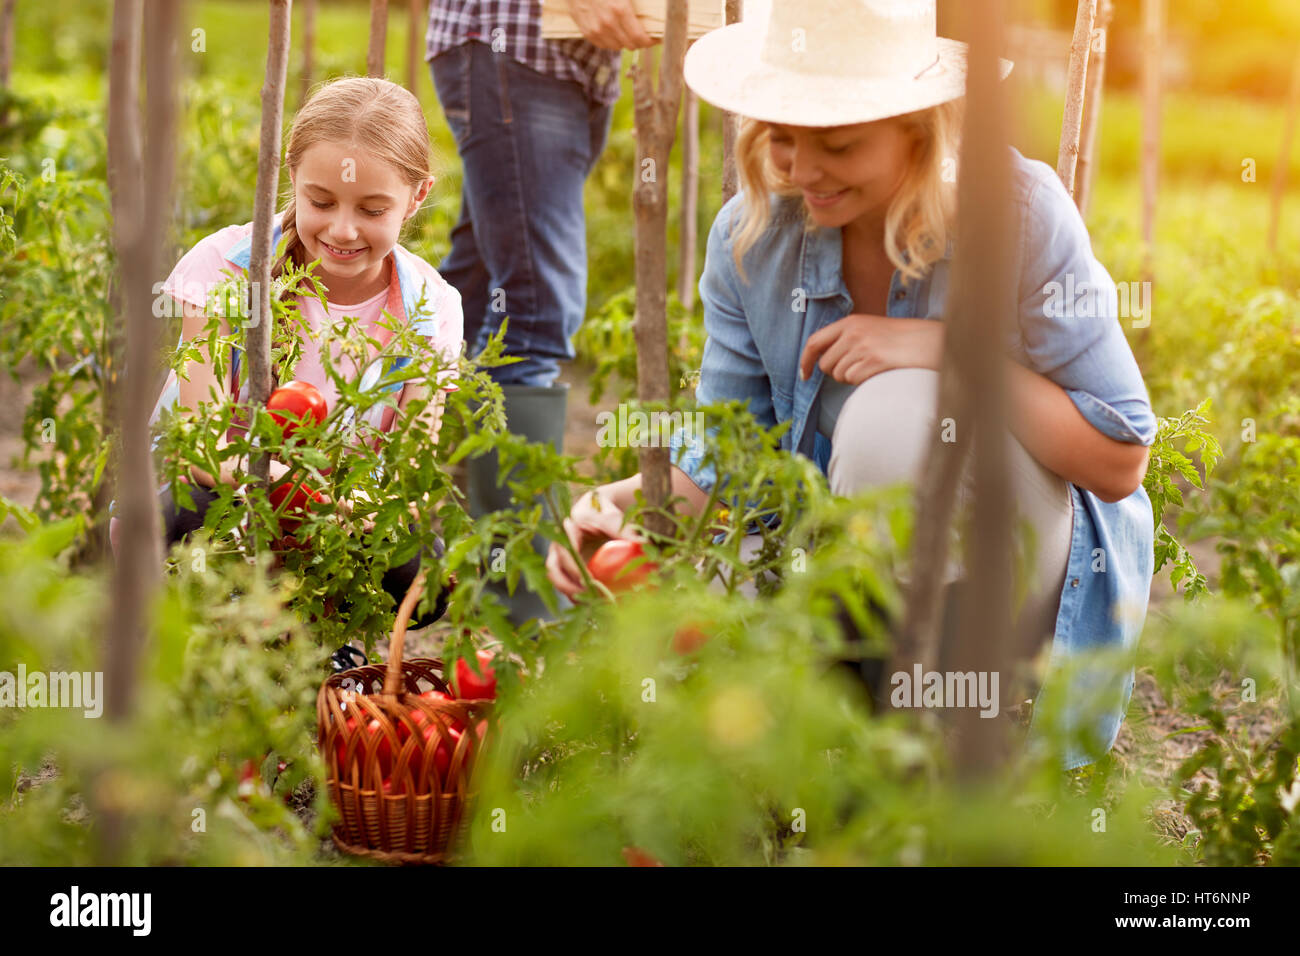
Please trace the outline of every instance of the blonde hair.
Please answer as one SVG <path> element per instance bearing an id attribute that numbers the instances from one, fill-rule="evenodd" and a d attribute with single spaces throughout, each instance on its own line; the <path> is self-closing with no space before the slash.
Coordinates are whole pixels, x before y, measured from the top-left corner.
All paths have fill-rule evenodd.
<path id="1" fill-rule="evenodd" d="M 290 170 L 296 170 L 310 147 L 321 142 L 355 144 L 396 168 L 406 183 L 414 188 L 431 176 L 430 139 L 422 107 L 414 94 L 399 85 L 383 79 L 368 77 L 348 77 L 335 80 L 318 88 L 296 114 L 287 142 L 286 163 Z M 307 265 L 305 247 L 296 229 L 296 197 L 291 185 L 281 222 L 286 251 L 273 265 L 272 278 L 279 277 L 290 259 L 300 267 Z"/>
<path id="2" fill-rule="evenodd" d="M 955 176 L 945 177 L 946 160 L 951 159 L 953 171 L 957 160 L 964 101 L 959 99 L 894 118 L 918 135 L 911 162 L 887 210 L 884 241 L 886 254 L 905 281 L 923 278 L 937 260 L 942 258 L 955 227 L 956 195 Z M 736 161 L 745 199 L 738 232 L 734 232 L 733 253 L 739 274 L 744 280 L 743 256 L 767 229 L 771 220 L 771 195 L 793 200 L 802 193 L 775 169 L 770 158 L 770 124 L 744 117 L 737 137 Z M 804 203 L 804 225 L 807 230 L 815 226 Z"/>

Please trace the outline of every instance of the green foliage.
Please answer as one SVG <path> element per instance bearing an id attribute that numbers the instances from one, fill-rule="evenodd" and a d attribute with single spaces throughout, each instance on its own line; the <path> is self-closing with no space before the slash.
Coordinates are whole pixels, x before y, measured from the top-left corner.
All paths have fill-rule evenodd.
<path id="1" fill-rule="evenodd" d="M 93 820 L 110 808 L 125 814 L 131 836 L 123 863 L 261 864 L 303 862 L 313 853 L 319 839 L 283 800 L 320 768 L 315 753 L 314 698 L 325 673 L 321 653 L 283 608 L 283 596 L 267 586 L 266 568 L 246 565 L 168 580 L 155 605 L 156 626 L 130 720 L 118 723 L 80 708 L 0 708 L 0 859 L 7 865 L 87 865 L 99 860 Z M 34 671 L 104 672 L 100 641 L 87 641 L 86 622 L 108 618 L 108 591 L 100 575 L 68 574 L 67 557 L 78 531 L 76 518 L 54 524 L 37 526 L 21 538 L 0 538 L 0 580 L 8 597 L 0 627 L 0 660 Z M 276 789 L 258 783 L 240 792 L 240 770 L 249 761 L 266 765 Z M 282 775 L 274 771 L 281 759 L 290 765 Z"/>
<path id="2" fill-rule="evenodd" d="M 37 511 L 46 519 L 84 513 L 92 515 L 91 526 L 101 522 L 106 501 L 100 483 L 107 464 L 106 407 L 121 364 L 121 342 L 114 326 L 109 281 L 115 262 L 109 241 L 102 170 L 97 179 L 62 171 L 55 156 L 47 168 L 36 162 L 26 175 L 0 162 L 0 204 L 3 208 L 3 242 L 11 251 L 0 265 L 0 283 L 6 291 L 0 303 L 0 367 L 17 381 L 21 364 L 30 362 L 43 372 L 23 421 L 24 464 L 35 463 L 42 479 Z"/>
<path id="3" fill-rule="evenodd" d="M 1180 582 L 1184 582 L 1183 596 L 1190 601 L 1208 592 L 1206 577 L 1198 569 L 1189 551 L 1173 536 L 1163 519 L 1170 506 L 1184 508 L 1183 492 L 1178 483 L 1179 478 L 1198 489 L 1205 489 L 1202 476 L 1186 453 L 1198 453 L 1207 477 L 1223 454 L 1219 443 L 1206 428 L 1211 422 L 1205 417 L 1209 406 L 1208 398 L 1194 410 L 1188 410 L 1176 419 L 1159 418 L 1156 438 L 1151 448 L 1144 486 L 1151 500 L 1155 522 L 1154 571 L 1158 572 L 1167 563 L 1171 564 L 1170 581 L 1176 591 Z M 1175 446 L 1178 442 L 1183 446 L 1181 451 Z"/>
<path id="4" fill-rule="evenodd" d="M 631 410 L 651 411 L 647 405 L 644 409 L 637 399 L 637 351 L 634 332 L 635 288 L 630 287 L 610 297 L 597 314 L 586 320 L 575 339 L 575 346 L 581 355 L 590 356 L 593 362 L 588 400 L 593 405 L 599 403 L 609 389 L 616 388 L 615 398 Z M 670 408 L 693 411 L 687 400 L 697 386 L 705 336 L 701 306 L 697 305 L 689 314 L 674 293 L 669 293 L 667 301 L 667 334 L 669 369 Z M 596 476 L 602 480 L 612 480 L 638 471 L 637 447 L 601 443 L 600 451 L 593 458 Z"/>
<path id="5" fill-rule="evenodd" d="M 1170 702 L 1196 719 L 1192 727 L 1174 733 L 1198 733 L 1204 740 L 1179 766 L 1169 784 L 1170 793 L 1184 808 L 1193 826 L 1183 847 L 1189 862 L 1217 865 L 1295 865 L 1300 856 L 1300 817 L 1295 810 L 1300 797 L 1300 722 L 1294 713 L 1278 713 L 1278 692 L 1284 690 L 1291 669 L 1277 630 L 1244 599 L 1219 600 L 1174 608 L 1169 619 L 1159 618 L 1143 637 L 1153 675 Z"/>
<path id="6" fill-rule="evenodd" d="M 1300 706 L 1300 685 L 1295 678 L 1300 666 L 1300 533 L 1294 521 L 1300 505 L 1300 436 L 1269 431 L 1258 435 L 1257 440 L 1246 445 L 1237 482 L 1217 488 L 1215 511 L 1200 522 L 1200 530 L 1218 537 L 1217 549 L 1223 556 L 1223 589 L 1230 595 L 1246 597 L 1276 622 L 1281 634 L 1283 653 L 1290 666 L 1289 703 L 1293 715 Z M 1300 400 L 1292 395 L 1284 405 L 1283 418 L 1300 416 Z"/>

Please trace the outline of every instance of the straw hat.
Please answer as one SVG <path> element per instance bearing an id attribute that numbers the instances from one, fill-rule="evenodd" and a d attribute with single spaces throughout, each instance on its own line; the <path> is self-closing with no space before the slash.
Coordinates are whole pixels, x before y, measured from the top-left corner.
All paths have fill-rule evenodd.
<path id="1" fill-rule="evenodd" d="M 765 121 L 799 126 L 824 127 L 868 122 L 927 108 L 966 95 L 967 44 L 936 36 L 935 0 L 773 0 L 767 21 L 743 22 L 712 31 L 695 42 L 685 58 L 684 80 L 701 98 L 731 112 Z M 1001 60 L 1001 77 L 1008 75 L 1013 63 Z"/>

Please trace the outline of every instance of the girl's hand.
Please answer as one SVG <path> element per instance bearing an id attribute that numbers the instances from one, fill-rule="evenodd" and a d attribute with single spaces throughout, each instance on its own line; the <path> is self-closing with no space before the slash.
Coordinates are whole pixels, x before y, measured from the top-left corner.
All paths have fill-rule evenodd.
<path id="1" fill-rule="evenodd" d="M 575 503 L 569 516 L 563 522 L 563 526 L 575 551 L 587 561 L 599 545 L 610 539 L 619 538 L 639 541 L 639 536 L 623 527 L 624 513 L 597 490 L 586 493 Z M 546 560 L 548 578 L 559 591 L 572 599 L 584 588 L 585 580 L 570 551 L 556 542 L 552 542 Z"/>
<path id="2" fill-rule="evenodd" d="M 834 380 L 852 385 L 858 385 L 879 373 L 893 368 L 927 368 L 939 371 L 942 357 L 944 328 L 943 322 L 914 318 L 897 318 L 864 314 L 851 314 L 817 331 L 809 337 L 800 360 L 800 375 L 805 381 L 811 374 L 815 364 Z"/>

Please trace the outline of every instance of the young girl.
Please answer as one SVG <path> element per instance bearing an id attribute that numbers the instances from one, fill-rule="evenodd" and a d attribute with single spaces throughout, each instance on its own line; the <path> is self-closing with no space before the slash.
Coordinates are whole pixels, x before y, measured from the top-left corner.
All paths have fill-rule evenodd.
<path id="1" fill-rule="evenodd" d="M 359 379 L 366 372 L 335 351 L 335 329 L 345 316 L 358 319 L 365 333 L 383 345 L 392 335 L 380 325 L 384 312 L 413 325 L 451 362 L 460 350 L 463 323 L 459 294 L 426 262 L 397 243 L 402 226 L 419 210 L 433 183 L 429 157 L 429 137 L 420 102 L 405 88 L 379 78 L 346 78 L 326 84 L 298 111 L 288 138 L 286 158 L 293 195 L 277 218 L 273 241 L 288 238 L 283 257 L 273 265 L 272 277 L 280 276 L 289 260 L 301 267 L 319 259 L 314 272 L 326 289 L 327 307 L 311 294 L 295 297 L 310 334 L 300 333 L 301 356 L 293 376 L 316 387 L 331 408 L 338 396 L 322 365 L 321 356 L 327 349 L 336 367 Z M 201 336 L 208 322 L 208 292 L 249 266 L 252 223 L 226 227 L 201 240 L 178 262 L 162 289 L 184 306 L 183 341 Z M 189 366 L 187 380 L 171 374 L 155 413 L 166 407 L 196 410 L 212 390 L 246 400 L 247 385 L 239 386 L 241 357 L 236 349 L 228 381 L 219 381 L 207 360 Z M 168 487 L 161 493 L 166 539 L 169 546 L 201 527 L 217 481 L 233 482 L 232 465 L 227 459 L 219 476 L 192 468 L 194 511 L 178 506 Z M 385 432 L 396 427 L 410 402 L 425 397 L 427 386 L 411 381 L 402 386 L 397 412 L 382 406 L 372 410 L 374 426 Z M 399 601 L 420 567 L 419 557 L 388 571 L 382 584 Z M 442 394 L 413 426 L 428 429 L 430 450 L 436 446 Z M 271 462 L 271 483 L 287 473 L 285 464 Z M 412 623 L 418 627 L 440 616 L 445 604 L 440 600 L 432 617 Z M 229 334 L 229 324 L 223 318 L 220 332 Z"/>
<path id="2" fill-rule="evenodd" d="M 945 175 L 959 154 L 960 100 L 965 91 L 965 45 L 935 36 L 934 3 L 878 4 L 807 0 L 802 4 L 773 4 L 768 24 L 727 26 L 698 40 L 686 57 L 685 80 L 702 98 L 745 117 L 736 150 L 743 191 L 724 206 L 711 229 L 700 291 L 708 336 L 696 398 L 703 404 L 742 399 L 767 427 L 792 420 L 781 447 L 815 459 L 837 495 L 917 478 L 935 430 L 938 380 L 955 224 L 955 177 Z M 1141 375 L 1117 320 L 1114 284 L 1093 255 L 1084 223 L 1052 168 L 1009 150 L 1020 241 L 1016 252 L 1018 316 L 1006 347 L 1010 473 L 1018 515 L 1032 524 L 1037 550 L 1018 629 L 1022 636 L 1053 637 L 1053 659 L 1090 649 L 1131 647 L 1141 631 L 1152 573 L 1153 511 L 1141 483 L 1156 425 Z M 1090 762 L 1114 742 L 1132 686 L 1131 675 L 1102 685 L 1083 674 L 1067 686 L 1066 729 L 1091 734 L 1092 746 L 1067 747 L 1067 769 Z M 637 474 L 579 498 L 565 526 L 576 548 L 593 535 L 629 536 L 620 523 L 642 481 Z M 718 478 L 704 463 L 700 444 L 674 440 L 673 492 L 698 516 Z M 583 583 L 568 551 L 552 544 L 547 566 L 555 587 L 572 596 Z M 1056 301 L 1066 288 L 1080 290 L 1082 307 Z M 1105 716 L 1085 723 L 1079 715 L 1091 705 Z M 948 579 L 963 573 L 955 561 Z"/>

